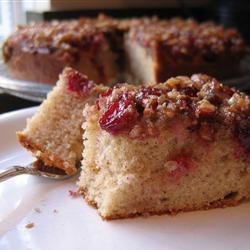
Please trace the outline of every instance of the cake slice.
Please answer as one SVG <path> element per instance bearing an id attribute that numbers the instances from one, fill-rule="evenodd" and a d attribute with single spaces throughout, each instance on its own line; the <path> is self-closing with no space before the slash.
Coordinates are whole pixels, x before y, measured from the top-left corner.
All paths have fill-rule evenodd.
<path id="1" fill-rule="evenodd" d="M 102 92 L 106 90 L 106 87 L 100 85 L 96 85 L 84 75 L 71 68 L 66 68 L 60 76 L 60 78 L 53 90 L 49 93 L 47 98 L 41 105 L 37 113 L 28 121 L 25 129 L 17 134 L 19 140 L 24 147 L 33 152 L 35 157 L 42 161 L 46 165 L 56 167 L 63 170 L 68 174 L 73 174 L 79 165 L 83 148 L 82 139 L 82 130 L 81 126 L 83 122 L 82 110 L 86 103 L 94 103 L 98 95 Z"/>
<path id="2" fill-rule="evenodd" d="M 120 56 L 118 52 L 120 45 L 120 34 L 115 25 L 116 22 L 107 17 L 101 15 L 97 18 L 80 18 L 75 20 L 34 23 L 24 26 L 20 26 L 5 42 L 3 46 L 3 57 L 7 67 L 12 76 L 18 79 L 55 84 L 59 75 L 66 66 L 74 68 L 85 74 L 97 83 L 102 83 L 111 84 L 119 80 L 120 71 L 120 66 L 117 62 Z"/>
<path id="3" fill-rule="evenodd" d="M 133 80 L 140 83 L 155 83 L 164 81 L 169 77 L 180 75 L 190 75 L 197 72 L 210 74 L 216 77 L 224 77 L 235 76 L 239 70 L 241 61 L 246 54 L 246 47 L 242 38 L 236 29 L 222 27 L 211 22 L 199 23 L 191 19 L 185 20 L 180 18 L 168 19 L 161 19 L 153 17 L 118 19 L 100 15 L 96 18 L 90 18 L 84 17 L 74 20 L 43 22 L 21 26 L 3 43 L 3 58 L 9 72 L 18 79 L 45 82 L 54 84 L 64 67 L 69 66 L 76 69 L 85 74 L 97 83 L 103 83 L 111 85 L 116 82 Z"/>
<path id="4" fill-rule="evenodd" d="M 98 211 L 102 218 L 107 219 L 125 218 L 140 215 L 170 213 L 235 205 L 242 200 L 250 197 L 250 100 L 249 96 L 224 86 L 215 79 L 206 75 L 196 74 L 190 78 L 182 76 L 170 79 L 164 83 L 155 85 L 143 86 L 120 85 L 101 95 L 95 105 L 85 107 L 84 115 L 85 120 L 83 127 L 85 131 L 83 137 L 84 146 L 81 175 L 78 184 L 79 190 L 85 198 L 87 202 L 97 207 Z"/>
<path id="5" fill-rule="evenodd" d="M 136 81 L 145 83 L 149 82 L 153 83 L 157 83 L 165 81 L 170 77 L 181 75 L 190 75 L 197 72 L 212 75 L 221 79 L 227 77 L 234 76 L 239 72 L 240 62 L 246 52 L 246 48 L 243 40 L 237 30 L 230 28 L 224 28 L 211 22 L 199 23 L 191 19 L 185 20 L 178 18 L 167 20 L 161 20 L 155 18 L 151 19 L 140 19 L 140 25 L 136 24 L 130 26 L 129 32 L 125 35 L 125 44 L 124 48 L 129 67 L 128 71 Z"/>

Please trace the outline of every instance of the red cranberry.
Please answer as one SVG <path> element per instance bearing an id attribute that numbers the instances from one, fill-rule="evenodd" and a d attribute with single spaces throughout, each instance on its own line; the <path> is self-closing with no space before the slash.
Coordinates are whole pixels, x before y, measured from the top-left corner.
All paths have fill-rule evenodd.
<path id="1" fill-rule="evenodd" d="M 80 72 L 71 72 L 68 76 L 68 80 L 67 85 L 68 83 L 68 90 L 74 92 L 78 95 L 82 95 L 84 96 L 89 94 L 94 85 L 92 81 L 88 80 L 87 76 L 84 75 L 79 73 Z"/>
<path id="2" fill-rule="evenodd" d="M 192 161 L 191 157 L 187 156 L 180 156 L 173 160 L 177 162 L 177 168 L 170 172 L 169 175 L 171 177 L 177 178 L 177 179 L 188 174 L 189 172 L 193 167 L 194 166 Z"/>
<path id="3" fill-rule="evenodd" d="M 130 99 L 127 97 L 123 96 L 120 100 L 112 102 L 108 107 L 107 109 L 101 117 L 99 121 L 100 127 L 110 133 L 114 134 L 130 128 L 134 123 L 135 122 L 138 115 L 135 105 L 134 101 Z"/>
<path id="4" fill-rule="evenodd" d="M 105 92 L 100 94 L 101 97 L 107 97 L 111 95 L 112 93 L 112 89 L 110 88 Z"/>

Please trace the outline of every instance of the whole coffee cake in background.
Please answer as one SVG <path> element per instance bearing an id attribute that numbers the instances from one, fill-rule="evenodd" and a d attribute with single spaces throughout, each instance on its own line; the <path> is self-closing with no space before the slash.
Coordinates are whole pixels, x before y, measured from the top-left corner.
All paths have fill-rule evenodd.
<path id="1" fill-rule="evenodd" d="M 44 22 L 31 24 L 26 26 L 21 26 L 4 42 L 3 51 L 4 60 L 11 74 L 15 77 L 22 80 L 28 80 L 55 84 L 64 67 L 70 66 L 89 76 L 93 80 L 98 83 L 104 82 L 105 84 L 117 82 L 119 78 L 119 66 L 117 62 L 120 56 L 117 52 L 121 43 L 121 38 L 119 33 L 114 25 L 114 21 L 103 16 L 98 16 L 100 17 L 95 19 L 85 18 L 81 18 L 77 20 Z"/>
<path id="2" fill-rule="evenodd" d="M 129 81 L 144 83 L 155 83 L 164 81 L 171 76 L 182 75 L 189 75 L 193 73 L 207 73 L 219 78 L 228 77 L 237 74 L 241 60 L 246 52 L 245 44 L 237 30 L 224 28 L 211 22 L 199 23 L 191 19 L 185 20 L 178 18 L 167 20 L 161 20 L 157 17 L 126 19 L 120 20 L 100 15 L 97 19 L 81 18 L 77 20 L 48 22 L 33 24 L 21 27 L 6 40 L 3 47 L 4 60 L 11 74 L 16 78 L 49 83 L 55 83 L 59 74 L 65 66 L 70 66 L 87 75 L 97 83 L 111 84 L 116 82 Z"/>
<path id="3" fill-rule="evenodd" d="M 250 197 L 250 97 L 233 89 L 224 86 L 214 78 L 199 73 L 190 77 L 181 77 L 171 78 L 164 83 L 146 86 L 119 85 L 100 95 L 95 105 L 87 106 L 84 111 L 84 133 L 83 138 L 84 146 L 81 176 L 78 185 L 80 191 L 88 202 L 97 207 L 100 214 L 104 219 L 125 218 L 138 215 L 158 214 L 236 205 L 242 200 Z"/>

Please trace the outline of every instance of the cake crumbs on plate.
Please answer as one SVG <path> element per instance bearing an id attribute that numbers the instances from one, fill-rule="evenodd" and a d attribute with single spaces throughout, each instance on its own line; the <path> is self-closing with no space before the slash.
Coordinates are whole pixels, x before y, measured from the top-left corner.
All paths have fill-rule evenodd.
<path id="1" fill-rule="evenodd" d="M 28 229 L 34 228 L 33 227 L 36 225 L 34 223 L 29 223 L 24 226 Z"/>
<path id="2" fill-rule="evenodd" d="M 72 196 L 70 197 L 75 198 L 79 196 L 79 195 L 78 191 L 69 190 L 68 193 L 69 191 L 69 196 Z"/>
<path id="3" fill-rule="evenodd" d="M 34 211 L 38 213 L 41 213 L 41 209 L 39 208 L 34 208 Z"/>

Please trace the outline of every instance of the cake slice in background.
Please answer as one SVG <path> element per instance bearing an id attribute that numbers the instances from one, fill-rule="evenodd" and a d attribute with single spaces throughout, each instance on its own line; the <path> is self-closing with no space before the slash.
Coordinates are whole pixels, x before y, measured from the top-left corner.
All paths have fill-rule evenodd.
<path id="1" fill-rule="evenodd" d="M 199 23 L 191 19 L 185 20 L 178 18 L 167 20 L 160 20 L 156 18 L 148 19 L 140 19 L 140 24 L 134 22 L 125 36 L 125 53 L 127 57 L 128 70 L 135 81 L 147 83 L 147 82 L 156 83 L 165 81 L 170 77 L 181 75 L 190 75 L 194 73 L 203 73 L 211 75 L 221 79 L 234 76 L 239 72 L 240 66 L 240 62 L 246 53 L 246 48 L 242 38 L 236 29 L 227 29 L 215 24 L 211 22 Z"/>
<path id="2" fill-rule="evenodd" d="M 120 66 L 117 62 L 120 56 L 118 53 L 119 49 L 121 36 L 115 25 L 114 21 L 101 15 L 96 19 L 86 18 L 80 18 L 75 20 L 63 21 L 58 21 L 35 23 L 24 26 L 20 26 L 5 42 L 3 46 L 3 54 L 4 60 L 11 75 L 18 79 L 55 84 L 59 75 L 66 66 L 74 68 L 85 74 L 97 83 L 103 83 L 110 84 L 119 80 L 120 70 Z"/>
<path id="3" fill-rule="evenodd" d="M 250 99 L 247 95 L 221 85 L 215 78 L 197 74 L 190 77 L 181 77 L 171 78 L 165 83 L 147 86 L 120 85 L 100 96 L 95 105 L 85 107 L 84 113 L 85 121 L 83 127 L 85 131 L 83 136 L 84 146 L 81 177 L 78 183 L 79 189 L 89 204 L 96 206 L 100 215 L 106 219 L 125 218 L 139 215 L 158 214 L 236 205 L 242 200 L 250 197 Z"/>
<path id="4" fill-rule="evenodd" d="M 49 93 L 47 98 L 41 105 L 37 113 L 28 121 L 25 129 L 17 134 L 19 140 L 24 147 L 33 152 L 35 157 L 44 162 L 44 165 L 56 167 L 62 169 L 68 174 L 74 173 L 79 165 L 83 148 L 82 141 L 82 128 L 81 128 L 83 121 L 82 111 L 86 103 L 94 103 L 98 94 L 106 90 L 106 88 L 100 85 L 96 85 L 84 75 L 70 68 L 66 68 L 60 76 L 59 80 L 53 90 Z"/>

